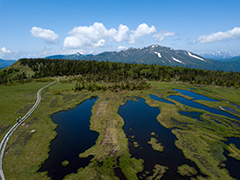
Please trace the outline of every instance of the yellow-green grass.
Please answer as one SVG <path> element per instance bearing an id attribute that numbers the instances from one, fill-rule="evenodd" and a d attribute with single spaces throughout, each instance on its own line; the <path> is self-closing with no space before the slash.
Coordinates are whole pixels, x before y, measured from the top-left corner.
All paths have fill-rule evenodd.
<path id="1" fill-rule="evenodd" d="M 164 146 L 160 143 L 159 143 L 157 139 L 153 137 L 152 136 L 149 142 L 148 140 L 148 145 L 149 143 L 152 147 L 154 151 L 156 151 L 163 152 L 164 150 Z"/>
<path id="2" fill-rule="evenodd" d="M 177 168 L 180 175 L 181 174 L 183 176 L 190 176 L 198 174 L 197 173 L 197 172 L 194 168 L 189 166 L 190 165 L 185 164 L 181 166 L 180 166 Z"/>
<path id="3" fill-rule="evenodd" d="M 65 166 L 69 165 L 69 161 L 66 160 L 62 162 L 62 166 L 67 167 Z"/>

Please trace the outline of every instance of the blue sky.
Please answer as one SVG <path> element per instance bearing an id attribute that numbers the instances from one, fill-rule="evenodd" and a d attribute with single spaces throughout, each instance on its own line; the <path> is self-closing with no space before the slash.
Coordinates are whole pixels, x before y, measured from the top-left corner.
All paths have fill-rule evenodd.
<path id="1" fill-rule="evenodd" d="M 182 49 L 191 51 L 197 53 L 205 52 L 224 51 L 236 53 L 240 53 L 240 15 L 239 10 L 240 4 L 240 0 L 151 0 L 90 0 L 86 1 L 76 0 L 0 0 L 0 58 L 5 59 L 18 59 L 24 57 L 43 57 L 55 54 L 69 54 L 79 52 L 86 54 L 91 53 L 95 54 L 105 51 L 118 51 L 125 48 L 132 47 L 144 47 L 153 44 L 157 44 L 170 47 L 174 49 Z"/>

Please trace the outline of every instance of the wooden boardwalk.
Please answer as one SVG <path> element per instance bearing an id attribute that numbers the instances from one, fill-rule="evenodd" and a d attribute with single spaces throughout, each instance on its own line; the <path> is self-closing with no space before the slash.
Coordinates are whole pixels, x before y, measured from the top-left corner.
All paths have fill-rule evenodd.
<path id="1" fill-rule="evenodd" d="M 37 99 L 34 105 L 25 115 L 20 121 L 13 125 L 13 126 L 6 134 L 2 140 L 0 146 L 0 175 L 2 180 L 5 180 L 5 176 L 4 176 L 2 160 L 3 160 L 4 152 L 8 141 L 11 136 L 16 129 L 31 115 L 38 106 L 41 100 L 41 91 L 45 88 L 59 81 L 58 78 L 56 81 L 49 84 L 45 86 L 38 90 L 37 95 Z"/>

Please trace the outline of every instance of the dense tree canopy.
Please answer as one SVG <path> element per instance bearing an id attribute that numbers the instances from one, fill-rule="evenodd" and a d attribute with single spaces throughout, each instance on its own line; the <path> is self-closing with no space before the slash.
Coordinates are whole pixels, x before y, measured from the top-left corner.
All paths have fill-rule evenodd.
<path id="1" fill-rule="evenodd" d="M 221 86 L 228 86 L 240 87 L 240 73 L 238 72 L 208 71 L 210 70 L 195 69 L 183 67 L 162 66 L 158 65 L 135 64 L 123 63 L 106 62 L 77 60 L 65 60 L 33 59 L 23 59 L 19 60 L 21 65 L 28 66 L 34 71 L 34 75 L 31 77 L 27 77 L 24 73 L 17 79 L 35 78 L 50 77 L 67 75 L 80 75 L 88 81 L 92 81 L 117 82 L 137 80 L 145 79 L 149 80 L 162 81 L 177 81 L 188 82 L 198 84 L 209 84 Z M 6 78 L 6 74 L 10 74 L 10 72 L 0 73 L 0 78 Z"/>

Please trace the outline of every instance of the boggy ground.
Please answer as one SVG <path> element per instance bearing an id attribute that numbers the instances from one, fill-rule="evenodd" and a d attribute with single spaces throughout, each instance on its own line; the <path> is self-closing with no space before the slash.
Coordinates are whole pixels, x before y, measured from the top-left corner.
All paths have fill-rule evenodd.
<path id="1" fill-rule="evenodd" d="M 224 165 L 225 156 L 223 154 L 225 148 L 233 158 L 239 159 L 239 150 L 233 144 L 227 145 L 224 143 L 227 137 L 240 137 L 239 132 L 240 128 L 237 121 L 228 119 L 224 117 L 205 112 L 205 111 L 187 107 L 175 101 L 168 99 L 177 105 L 168 104 L 151 99 L 148 94 L 153 94 L 166 99 L 170 95 L 181 95 L 172 89 L 176 88 L 183 89 L 194 88 L 194 91 L 203 95 L 220 100 L 220 102 L 197 101 L 211 107 L 228 106 L 240 112 L 237 108 L 223 99 L 240 105 L 239 95 L 239 90 L 231 88 L 220 88 L 211 86 L 195 87 L 194 85 L 179 83 L 151 82 L 152 88 L 148 90 L 140 91 L 105 92 L 101 91 L 97 92 L 89 92 L 85 91 L 73 92 L 74 83 L 60 82 L 46 89 L 42 93 L 42 101 L 37 109 L 13 135 L 8 143 L 3 162 L 3 169 L 7 179 L 49 179 L 46 172 L 37 172 L 41 165 L 48 157 L 49 145 L 56 135 L 54 130 L 56 126 L 51 119 L 52 114 L 69 108 L 73 108 L 85 100 L 93 96 L 99 97 L 92 109 L 92 116 L 90 120 L 90 129 L 100 133 L 95 145 L 83 153 L 79 155 L 80 157 L 95 156 L 87 167 L 79 169 L 77 174 L 71 174 L 65 177 L 65 179 L 119 179 L 118 177 L 130 179 L 137 179 L 137 173 L 143 170 L 143 160 L 138 160 L 130 156 L 128 149 L 128 140 L 122 128 L 124 124 L 124 120 L 118 115 L 119 106 L 124 104 L 128 97 L 136 96 L 145 99 L 147 104 L 153 107 L 158 107 L 161 112 L 156 119 L 164 126 L 173 130 L 171 132 L 177 136 L 176 146 L 183 151 L 185 157 L 195 162 L 203 175 L 199 175 L 194 178 L 201 179 L 232 179 Z M 26 111 L 34 104 L 37 90 L 45 84 L 49 83 L 33 82 L 28 84 L 9 86 L 0 86 L 1 110 L 1 118 L 0 122 L 1 126 L 1 138 L 14 123 L 19 115 L 23 116 Z M 177 114 L 178 110 L 202 112 L 201 121 Z M 123 175 L 119 176 L 115 172 L 116 169 L 121 171 Z M 149 177 L 149 179 L 160 178 L 162 175 Z M 221 124 L 212 120 L 213 116 Z M 168 168 L 164 168 L 163 174 Z"/>

